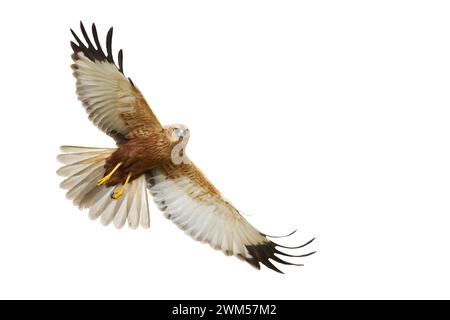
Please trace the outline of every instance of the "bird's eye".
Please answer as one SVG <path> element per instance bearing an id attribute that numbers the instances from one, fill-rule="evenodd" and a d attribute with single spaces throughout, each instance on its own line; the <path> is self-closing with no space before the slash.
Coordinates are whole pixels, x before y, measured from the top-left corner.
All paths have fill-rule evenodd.
<path id="1" fill-rule="evenodd" d="M 177 137 L 183 137 L 184 135 L 184 130 L 182 129 L 176 129 L 175 132 L 174 132 Z"/>

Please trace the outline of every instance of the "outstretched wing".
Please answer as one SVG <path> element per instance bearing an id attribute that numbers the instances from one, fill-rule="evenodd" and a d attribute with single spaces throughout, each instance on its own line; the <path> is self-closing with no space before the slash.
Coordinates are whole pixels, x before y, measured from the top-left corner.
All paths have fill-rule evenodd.
<path id="1" fill-rule="evenodd" d="M 103 51 L 100 44 L 95 24 L 92 25 L 92 33 L 95 47 L 88 35 L 81 21 L 80 26 L 86 44 L 82 42 L 73 30 L 71 31 L 77 43 L 70 42 L 74 52 L 72 56 L 74 63 L 72 67 L 76 81 L 77 94 L 90 117 L 96 126 L 120 143 L 137 136 L 145 136 L 153 130 L 161 131 L 162 127 L 141 93 L 135 86 L 130 78 L 126 78 L 123 71 L 123 56 L 122 49 L 118 52 L 118 68 L 112 55 L 112 41 L 113 27 L 108 31 L 106 44 L 107 56 Z"/>
<path id="2" fill-rule="evenodd" d="M 302 265 L 284 261 L 278 256 L 297 257 L 305 257 L 315 252 L 299 255 L 293 255 L 282 252 L 277 248 L 298 249 L 310 244 L 314 239 L 298 247 L 288 247 L 277 244 L 271 241 L 268 236 L 260 232 L 249 223 L 239 212 L 236 208 L 232 206 L 195 166 L 191 163 L 176 166 L 168 164 L 160 168 L 151 170 L 146 176 L 148 187 L 156 204 L 164 213 L 167 218 L 171 220 L 194 239 L 208 243 L 214 248 L 222 251 L 227 255 L 233 255 L 244 260 L 256 268 L 260 270 L 260 263 L 276 271 L 281 272 L 270 260 L 289 265 Z"/>

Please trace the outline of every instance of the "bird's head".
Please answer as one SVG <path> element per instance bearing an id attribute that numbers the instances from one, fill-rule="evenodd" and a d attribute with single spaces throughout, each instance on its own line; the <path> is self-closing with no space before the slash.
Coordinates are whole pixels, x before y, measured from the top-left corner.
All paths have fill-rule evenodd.
<path id="1" fill-rule="evenodd" d="M 166 133 L 169 139 L 173 146 L 171 153 L 171 158 L 172 162 L 176 165 L 185 164 L 189 164 L 190 162 L 187 156 L 186 157 L 185 149 L 190 136 L 189 129 L 185 126 L 180 124 L 177 124 L 164 127 Z"/>
<path id="2" fill-rule="evenodd" d="M 164 128 L 169 139 L 173 144 L 177 144 L 181 142 L 187 143 L 188 139 L 189 139 L 190 135 L 189 129 L 184 125 L 180 124 L 173 124 L 175 125 L 165 126 Z"/>

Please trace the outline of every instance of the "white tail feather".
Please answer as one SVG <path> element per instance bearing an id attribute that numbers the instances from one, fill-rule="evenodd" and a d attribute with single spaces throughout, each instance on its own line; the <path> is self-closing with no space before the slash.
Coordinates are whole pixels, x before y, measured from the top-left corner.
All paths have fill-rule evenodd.
<path id="1" fill-rule="evenodd" d="M 59 185 L 64 189 L 68 190 L 65 196 L 81 209 L 89 208 L 89 218 L 94 219 L 99 218 L 104 225 L 109 225 L 112 221 L 116 228 L 121 228 L 127 220 L 130 227 L 134 229 L 140 225 L 145 228 L 150 227 L 150 221 L 147 196 L 145 176 L 142 176 L 128 184 L 122 197 L 115 201 L 111 197 L 114 187 L 97 186 L 97 181 L 104 176 L 104 167 L 106 159 L 117 149 L 105 148 L 97 148 L 66 146 L 61 147 L 62 154 L 58 155 L 57 159 L 65 165 L 56 171 L 59 175 L 67 178 Z"/>

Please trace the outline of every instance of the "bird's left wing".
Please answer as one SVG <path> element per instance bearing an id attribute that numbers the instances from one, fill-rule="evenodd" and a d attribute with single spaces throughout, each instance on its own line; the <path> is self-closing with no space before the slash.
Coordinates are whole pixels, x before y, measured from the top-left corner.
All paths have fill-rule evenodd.
<path id="1" fill-rule="evenodd" d="M 72 69 L 77 80 L 76 85 L 78 97 L 82 102 L 91 120 L 100 129 L 112 137 L 119 143 L 136 136 L 144 136 L 153 131 L 162 131 L 162 127 L 141 93 L 136 87 L 130 78 L 125 77 L 123 69 L 123 55 L 120 49 L 118 56 L 118 66 L 116 66 L 112 53 L 112 39 L 113 29 L 111 28 L 107 34 L 106 45 L 107 53 L 105 54 L 100 43 L 95 25 L 92 25 L 93 44 L 82 23 L 79 24 L 84 38 L 84 42 L 71 30 L 76 42 L 71 42 L 73 53 L 72 57 L 74 62 Z"/>
<path id="2" fill-rule="evenodd" d="M 197 240 L 208 243 L 214 248 L 222 251 L 227 255 L 233 255 L 244 260 L 256 268 L 260 270 L 260 263 L 276 271 L 281 272 L 270 260 L 283 264 L 292 265 L 299 265 L 283 260 L 278 256 L 297 257 L 305 257 L 315 252 L 299 255 L 288 254 L 279 250 L 279 248 L 296 249 L 308 245 L 312 240 L 298 247 L 288 247 L 277 244 L 270 240 L 268 236 L 260 232 L 245 219 L 234 206 L 229 203 L 193 163 L 177 165 L 167 164 L 162 167 L 149 171 L 146 175 L 148 187 L 156 204 L 164 213 L 167 218 L 171 220 L 189 235 Z"/>

